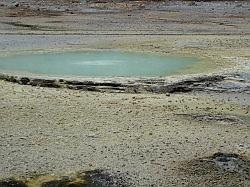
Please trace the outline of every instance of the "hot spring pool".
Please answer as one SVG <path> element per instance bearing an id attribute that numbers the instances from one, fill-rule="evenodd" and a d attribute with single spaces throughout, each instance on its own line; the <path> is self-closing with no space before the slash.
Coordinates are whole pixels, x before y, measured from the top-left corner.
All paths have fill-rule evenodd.
<path id="1" fill-rule="evenodd" d="M 177 71 L 180 71 L 192 64 L 198 62 L 198 59 L 186 57 L 172 57 L 154 54 L 126 52 L 110 51 L 93 51 L 89 52 L 59 52 L 61 53 L 54 52 L 33 54 L 5 55 L 0 56 L 0 71 L 17 72 L 22 72 L 36 74 L 52 75 L 91 76 L 141 76 L 164 76 L 169 75 Z"/>

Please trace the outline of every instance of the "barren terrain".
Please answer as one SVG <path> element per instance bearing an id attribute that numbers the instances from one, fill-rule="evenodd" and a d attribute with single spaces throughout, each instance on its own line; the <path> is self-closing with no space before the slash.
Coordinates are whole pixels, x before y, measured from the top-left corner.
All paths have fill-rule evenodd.
<path id="1" fill-rule="evenodd" d="M 27 182 L 31 186 L 38 186 L 38 182 L 29 182 L 33 180 L 49 181 L 38 177 L 44 176 L 52 180 L 54 176 L 69 176 L 87 172 L 87 185 L 112 186 L 250 186 L 249 170 L 250 166 L 249 134 L 250 86 L 249 74 L 250 64 L 250 3 L 246 1 L 213 1 L 209 2 L 179 1 L 139 1 L 99 2 L 46 0 L 42 1 L 20 0 L 14 2 L 0 0 L 0 55 L 18 53 L 77 50 L 81 51 L 92 50 L 102 50 L 143 51 L 170 55 L 199 56 L 203 61 L 169 77 L 128 77 L 87 78 L 77 77 L 47 77 L 20 73 L 0 72 L 0 179 L 0 187 L 11 183 L 10 177 Z M 99 171 L 93 174 L 86 171 Z"/>

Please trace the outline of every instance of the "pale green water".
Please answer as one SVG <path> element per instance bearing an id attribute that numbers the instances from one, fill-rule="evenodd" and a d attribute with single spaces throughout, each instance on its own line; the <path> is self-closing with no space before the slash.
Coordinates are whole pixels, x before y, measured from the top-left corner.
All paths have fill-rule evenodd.
<path id="1" fill-rule="evenodd" d="M 126 52 L 108 51 L 93 51 L 89 52 L 75 52 L 53 53 L 31 54 L 14 55 L 0 56 L 0 70 L 24 72 L 49 75 L 67 75 L 82 76 L 166 76 L 178 70 L 184 69 L 193 63 L 198 62 L 198 59 L 193 58 L 175 57 L 168 57 L 155 54 L 139 53 Z"/>

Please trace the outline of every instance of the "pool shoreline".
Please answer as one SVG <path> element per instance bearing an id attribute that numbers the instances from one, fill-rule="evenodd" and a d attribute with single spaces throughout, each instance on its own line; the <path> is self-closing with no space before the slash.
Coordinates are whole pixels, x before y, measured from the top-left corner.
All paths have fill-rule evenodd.
<path id="1" fill-rule="evenodd" d="M 225 68 L 221 69 L 216 68 L 210 72 L 193 73 L 193 74 L 183 72 L 179 74 L 177 73 L 172 75 L 166 76 L 111 76 L 106 77 L 104 76 L 100 77 L 96 76 L 83 76 L 55 75 L 57 76 L 49 75 L 39 75 L 39 74 L 0 70 L 0 80 L 8 81 L 13 83 L 17 83 L 22 85 L 26 85 L 42 87 L 59 88 L 65 88 L 74 90 L 89 91 L 104 92 L 127 93 L 168 93 L 198 91 L 203 91 L 228 92 L 235 91 L 234 86 L 227 88 L 218 88 L 217 84 L 224 81 L 232 80 L 237 86 L 241 80 L 242 74 L 247 74 L 250 67 L 250 62 L 248 59 L 240 58 L 228 58 L 227 61 L 232 61 L 234 65 L 230 64 Z M 243 88 L 248 86 L 248 79 L 246 79 Z M 194 63 L 194 67 L 199 63 Z"/>
<path id="2" fill-rule="evenodd" d="M 139 78 L 124 77 L 102 78 L 83 78 L 77 79 L 71 78 L 62 78 L 40 77 L 18 76 L 0 73 L 0 80 L 8 81 L 13 83 L 17 83 L 23 85 L 37 86 L 41 87 L 60 88 L 65 88 L 75 90 L 90 91 L 105 92 L 128 93 L 177 93 L 195 91 L 208 91 L 222 92 L 224 91 L 229 92 L 235 89 L 234 87 L 225 88 L 217 89 L 215 85 L 226 80 L 232 80 L 235 82 L 242 82 L 241 78 L 236 79 L 242 75 L 238 71 L 237 73 L 217 74 L 213 73 L 208 75 L 191 75 L 170 77 L 157 77 L 147 78 L 143 77 Z M 246 88 L 248 85 L 246 82 Z"/>

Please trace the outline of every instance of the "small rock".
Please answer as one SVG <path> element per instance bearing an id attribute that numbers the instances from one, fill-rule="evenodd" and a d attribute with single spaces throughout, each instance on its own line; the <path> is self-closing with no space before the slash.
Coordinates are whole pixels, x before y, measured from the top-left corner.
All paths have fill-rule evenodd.
<path id="1" fill-rule="evenodd" d="M 198 5 L 194 2 L 191 2 L 187 5 L 192 6 L 196 6 Z"/>
<path id="2" fill-rule="evenodd" d="M 88 134 L 87 137 L 90 138 L 98 138 L 99 136 L 95 134 Z"/>
<path id="3" fill-rule="evenodd" d="M 19 3 L 15 3 L 14 5 L 15 7 L 19 7 L 21 5 Z"/>

